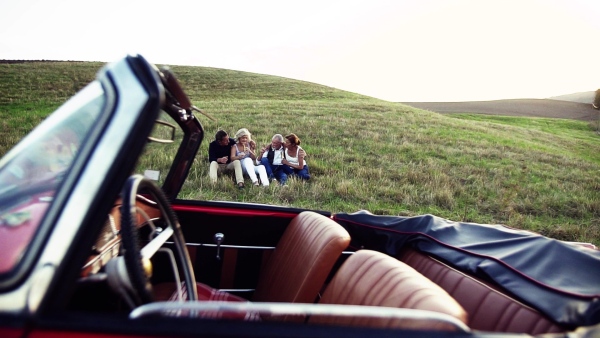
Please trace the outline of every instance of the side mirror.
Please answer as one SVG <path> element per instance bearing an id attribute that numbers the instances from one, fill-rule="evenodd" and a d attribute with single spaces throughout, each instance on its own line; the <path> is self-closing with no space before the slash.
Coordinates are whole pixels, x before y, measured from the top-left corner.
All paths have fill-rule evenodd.
<path id="1" fill-rule="evenodd" d="M 154 127 L 151 133 L 148 137 L 149 142 L 154 142 L 166 144 L 173 143 L 175 138 L 175 133 L 176 127 L 172 124 L 162 120 L 156 120 Z"/>

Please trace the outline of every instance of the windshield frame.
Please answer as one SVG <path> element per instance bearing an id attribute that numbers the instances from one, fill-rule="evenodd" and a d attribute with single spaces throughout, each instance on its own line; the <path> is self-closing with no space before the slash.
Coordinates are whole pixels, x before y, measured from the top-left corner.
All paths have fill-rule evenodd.
<path id="1" fill-rule="evenodd" d="M 0 273 L 0 289 L 7 288 L 20 282 L 29 272 L 33 267 L 33 263 L 38 256 L 43 245 L 53 228 L 54 221 L 59 214 L 65 200 L 68 196 L 74 181 L 73 174 L 79 172 L 84 165 L 93 147 L 92 145 L 101 132 L 97 126 L 101 124 L 101 120 L 106 120 L 114 104 L 106 93 L 108 89 L 98 81 L 93 81 L 62 105 L 12 149 L 0 161 L 0 170 L 9 168 L 12 162 L 25 154 L 38 144 L 45 141 L 45 138 L 68 119 L 79 113 L 89 104 L 95 100 L 102 99 L 101 105 L 90 123 L 88 130 L 84 132 L 78 148 L 67 168 L 59 173 L 60 177 L 49 189 L 44 189 L 43 193 L 52 194 L 44 200 L 48 204 L 35 225 L 27 246 L 20 254 L 21 258 L 16 261 L 11 268 Z M 34 190 L 39 188 L 40 181 L 34 181 L 31 186 Z M 14 194 L 20 195 L 23 191 L 18 189 Z M 12 209 L 19 206 L 14 204 L 7 208 Z M 33 196 L 38 192 L 34 191 L 30 194 Z"/>

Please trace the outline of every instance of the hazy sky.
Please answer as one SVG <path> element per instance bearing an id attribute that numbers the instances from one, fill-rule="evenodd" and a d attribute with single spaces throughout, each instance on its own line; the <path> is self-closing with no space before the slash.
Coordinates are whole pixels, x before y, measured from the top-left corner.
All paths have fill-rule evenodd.
<path id="1" fill-rule="evenodd" d="M 206 66 L 275 75 L 318 83 L 391 101 L 465 101 L 516 98 L 539 98 L 600 89 L 600 0 L 342 0 L 338 1 L 194 0 L 153 1 L 149 0 L 111 0 L 95 1 L 73 0 L 0 0 L 0 59 L 41 59 L 52 60 L 113 61 L 129 53 L 139 53 L 155 64 Z"/>

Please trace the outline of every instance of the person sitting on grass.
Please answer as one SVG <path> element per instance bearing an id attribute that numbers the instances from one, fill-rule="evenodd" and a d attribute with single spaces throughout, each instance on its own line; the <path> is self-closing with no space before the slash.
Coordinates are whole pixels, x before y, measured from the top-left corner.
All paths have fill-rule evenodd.
<path id="1" fill-rule="evenodd" d="M 262 165 L 255 166 L 254 162 L 256 159 L 255 152 L 256 144 L 251 139 L 251 135 L 247 128 L 242 128 L 236 132 L 236 142 L 231 149 L 230 157 L 234 160 L 239 160 L 242 165 L 242 171 L 250 177 L 254 186 L 259 186 L 259 181 L 256 174 L 260 175 L 260 181 L 264 187 L 269 185 L 267 173 L 264 166 Z M 238 184 L 239 189 L 243 189 L 244 183 Z"/>
<path id="2" fill-rule="evenodd" d="M 285 136 L 285 158 L 281 161 L 285 165 L 283 168 L 285 173 L 289 176 L 295 176 L 303 180 L 309 180 L 310 176 L 308 166 L 305 161 L 306 153 L 300 146 L 301 141 L 298 136 L 293 133 Z"/>
<path id="3" fill-rule="evenodd" d="M 227 133 L 223 130 L 218 130 L 215 135 L 215 139 L 209 145 L 209 161 L 210 165 L 209 170 L 209 175 L 210 179 L 213 184 L 217 182 L 218 174 L 234 171 L 237 184 L 243 184 L 244 180 L 241 164 L 239 160 L 231 160 L 230 155 L 232 146 L 235 145 L 235 140 L 229 137 Z"/>
<path id="4" fill-rule="evenodd" d="M 262 148 L 259 156 L 260 162 L 266 169 L 269 180 L 277 179 L 280 185 L 285 185 L 287 180 L 287 175 L 284 171 L 284 164 L 281 162 L 284 158 L 283 136 L 280 134 L 275 134 L 272 138 L 271 144 L 267 145 Z"/>

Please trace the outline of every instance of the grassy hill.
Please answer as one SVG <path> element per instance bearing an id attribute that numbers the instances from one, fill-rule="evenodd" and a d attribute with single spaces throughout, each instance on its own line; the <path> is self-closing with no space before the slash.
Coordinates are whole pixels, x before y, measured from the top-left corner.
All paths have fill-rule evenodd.
<path id="1" fill-rule="evenodd" d="M 271 76 L 213 68 L 171 66 L 193 103 L 217 118 L 217 123 L 200 116 L 208 136 L 179 198 L 240 201 L 285 205 L 336 212 L 353 212 L 363 208 L 377 214 L 414 215 L 429 213 L 456 221 L 495 223 L 536 231 L 559 239 L 591 242 L 600 246 L 600 141 L 595 126 L 587 122 L 558 119 L 530 118 L 459 114 L 443 115 L 306 82 Z M 0 156 L 4 153 L 48 114 L 93 78 L 103 64 L 79 62 L 28 62 L 24 63 L 0 63 Z M 292 181 L 285 190 L 277 187 L 237 190 L 231 181 L 225 179 L 211 187 L 208 178 L 207 147 L 215 132 L 221 128 L 232 134 L 246 126 L 260 145 L 268 143 L 273 134 L 295 132 L 301 139 L 313 179 L 310 183 Z"/>

